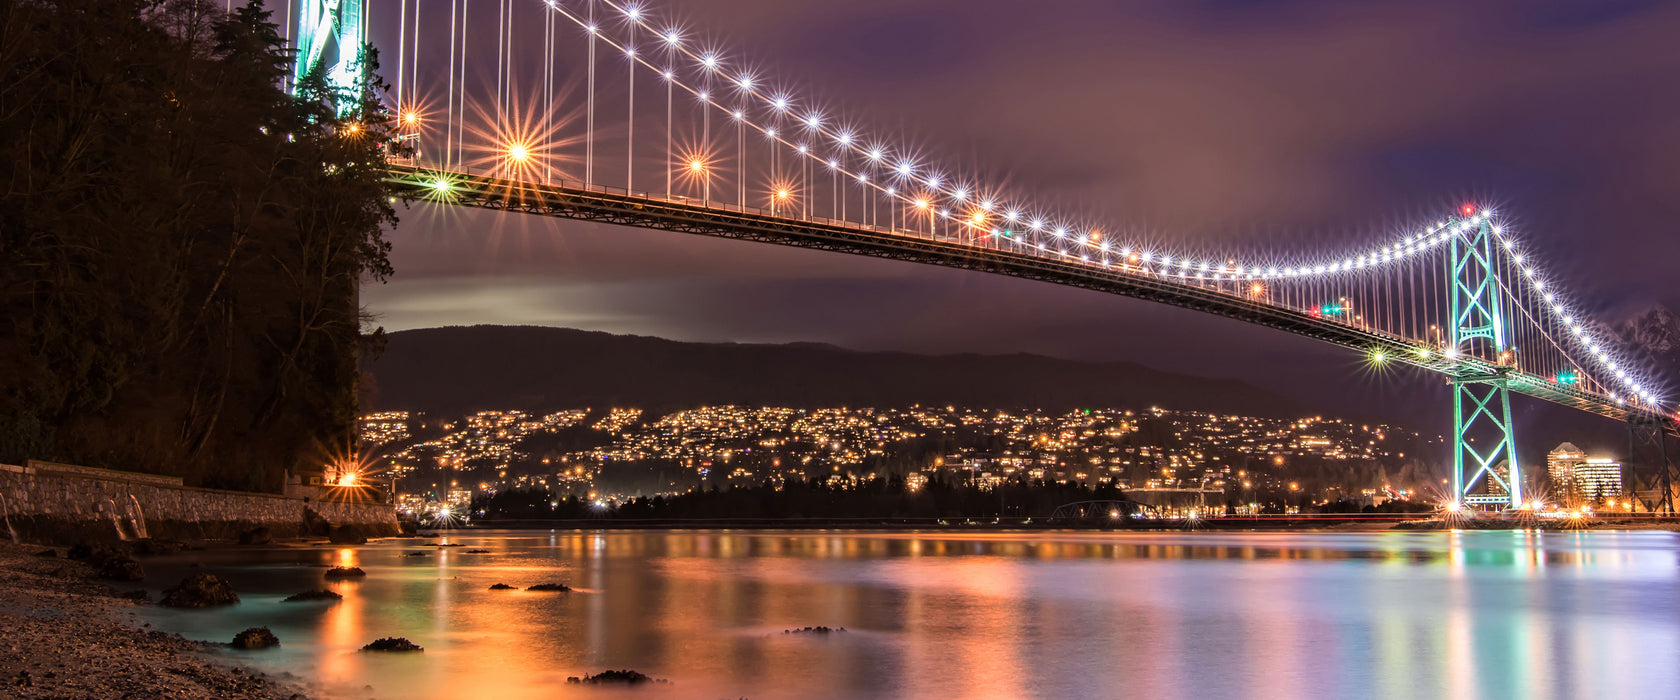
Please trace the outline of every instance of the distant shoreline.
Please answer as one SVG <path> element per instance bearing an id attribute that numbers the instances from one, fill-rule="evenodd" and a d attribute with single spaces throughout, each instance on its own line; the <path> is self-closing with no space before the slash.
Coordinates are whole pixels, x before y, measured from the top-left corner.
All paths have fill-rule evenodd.
<path id="1" fill-rule="evenodd" d="M 1449 525 L 1444 522 L 1408 516 L 1364 516 L 1300 518 L 1296 519 L 1208 518 L 1189 524 L 1182 521 L 1137 521 L 1121 525 L 1071 525 L 1067 523 L 1012 518 L 999 522 L 993 520 L 827 519 L 666 519 L 650 520 L 608 519 L 503 520 L 484 521 L 457 528 L 418 528 L 423 537 L 480 531 L 567 530 L 733 530 L 756 531 L 788 530 L 799 531 L 828 530 L 891 531 L 948 534 L 993 532 L 1074 533 L 1182 532 L 1397 531 L 1417 532 L 1455 530 L 1521 531 L 1525 530 L 1564 531 L 1623 530 L 1680 531 L 1680 518 L 1627 520 L 1617 519 L 1596 520 L 1583 524 L 1543 521 L 1538 524 L 1524 524 L 1519 521 L 1489 519 Z"/>

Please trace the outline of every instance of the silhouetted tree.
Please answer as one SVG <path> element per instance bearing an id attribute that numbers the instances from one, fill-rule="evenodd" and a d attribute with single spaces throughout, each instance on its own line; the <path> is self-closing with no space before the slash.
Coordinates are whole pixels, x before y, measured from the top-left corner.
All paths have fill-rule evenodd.
<path id="1" fill-rule="evenodd" d="M 333 95 L 317 76 L 305 80 L 297 97 L 285 90 L 290 62 L 284 40 L 256 1 L 230 13 L 204 0 L 0 0 L 0 157 L 9 165 L 0 194 L 0 434 L 0 462 L 40 458 L 183 475 L 196 484 L 243 488 L 277 488 L 281 470 L 318 467 L 329 453 L 349 448 L 354 423 L 357 351 L 363 340 L 356 298 L 360 280 L 383 280 L 390 272 L 383 229 L 396 221 L 383 175 L 389 141 L 370 50 L 361 90 Z"/>

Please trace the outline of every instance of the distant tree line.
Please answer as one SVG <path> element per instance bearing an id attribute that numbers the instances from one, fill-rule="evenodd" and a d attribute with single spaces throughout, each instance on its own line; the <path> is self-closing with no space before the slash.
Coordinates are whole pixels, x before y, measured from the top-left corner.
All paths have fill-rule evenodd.
<path id="1" fill-rule="evenodd" d="M 180 475 L 193 484 L 276 490 L 283 470 L 315 467 L 353 441 L 358 351 L 373 337 L 362 336 L 356 292 L 362 280 L 382 281 L 391 272 L 382 230 L 396 221 L 384 177 L 387 137 L 371 52 L 364 66 L 364 86 L 353 94 L 334 93 L 320 75 L 301 80 L 298 98 L 285 89 L 292 65 L 284 41 L 258 1 L 227 14 L 220 3 L 200 0 L 0 0 L 0 156 L 6 163 L 0 206 L 0 462 L 37 458 Z"/>
<path id="2" fill-rule="evenodd" d="M 473 512 L 491 520 L 605 518 L 648 519 L 814 519 L 869 518 L 892 519 L 1046 517 L 1059 505 L 1082 500 L 1122 500 L 1125 494 L 1114 486 L 1087 486 L 1019 479 L 985 490 L 942 472 L 914 490 L 899 476 L 833 483 L 823 479 L 772 481 L 750 486 L 701 489 L 670 496 L 640 497 L 605 508 L 573 495 L 542 489 L 516 489 L 476 498 L 472 505 Z"/>

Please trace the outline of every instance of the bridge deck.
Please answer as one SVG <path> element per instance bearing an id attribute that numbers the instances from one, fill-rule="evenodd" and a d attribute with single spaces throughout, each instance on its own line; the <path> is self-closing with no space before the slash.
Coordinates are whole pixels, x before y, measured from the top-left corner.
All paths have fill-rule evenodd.
<path id="1" fill-rule="evenodd" d="M 1059 259 L 930 239 L 844 221 L 794 219 L 772 215 L 768 211 L 713 202 L 675 201 L 652 195 L 571 183 L 542 184 L 400 166 L 392 168 L 391 178 L 403 195 L 419 200 L 807 248 L 943 266 L 1041 281 L 1162 303 L 1234 319 L 1324 341 L 1364 353 L 1382 352 L 1387 358 L 1432 371 L 1458 381 L 1504 377 L 1512 391 L 1617 420 L 1657 417 L 1647 409 L 1630 407 L 1613 400 L 1475 358 L 1450 359 L 1418 342 L 1213 289 L 1183 284 L 1138 270 L 1097 267 L 1072 259 Z M 1680 434 L 1672 421 L 1663 420 L 1669 433 Z"/>

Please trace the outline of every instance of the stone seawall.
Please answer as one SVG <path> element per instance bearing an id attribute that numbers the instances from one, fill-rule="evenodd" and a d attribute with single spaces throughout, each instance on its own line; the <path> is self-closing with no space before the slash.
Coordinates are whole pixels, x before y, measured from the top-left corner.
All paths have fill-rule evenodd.
<path id="1" fill-rule="evenodd" d="M 43 542 L 103 541 L 142 534 L 159 539 L 231 539 L 252 528 L 267 527 L 274 537 L 293 537 L 307 533 L 309 521 L 325 521 L 336 527 L 354 525 L 370 536 L 389 536 L 399 531 L 393 506 L 364 497 L 353 501 L 325 498 L 295 498 L 272 494 L 226 491 L 186 487 L 176 478 L 30 461 L 27 466 L 0 465 L 0 511 L 10 535 L 21 540 Z"/>

